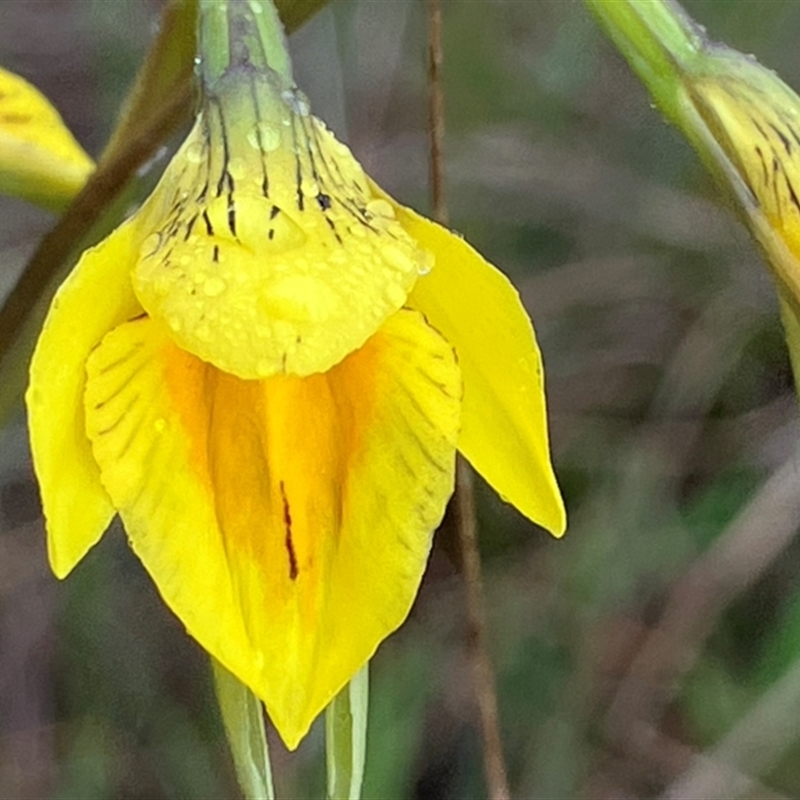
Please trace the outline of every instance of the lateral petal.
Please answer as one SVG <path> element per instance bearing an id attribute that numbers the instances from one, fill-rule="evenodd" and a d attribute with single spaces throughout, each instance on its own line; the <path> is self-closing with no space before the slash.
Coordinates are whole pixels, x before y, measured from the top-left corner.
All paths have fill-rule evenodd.
<path id="1" fill-rule="evenodd" d="M 460 376 L 451 347 L 415 311 L 403 310 L 392 316 L 366 344 L 328 372 L 307 377 L 279 376 L 252 382 L 225 373 L 174 346 L 159 324 L 147 318 L 122 325 L 107 336 L 89 360 L 86 399 L 87 428 L 104 483 L 122 517 L 133 546 L 167 602 L 202 646 L 258 693 L 288 746 L 295 747 L 319 712 L 408 613 L 424 569 L 432 535 L 452 491 L 460 398 Z"/>
<path id="2" fill-rule="evenodd" d="M 33 462 L 39 483 L 48 536 L 48 553 L 52 569 L 59 578 L 64 578 L 99 539 L 116 512 L 100 481 L 100 476 L 85 430 L 83 400 L 86 358 L 105 334 L 120 323 L 140 313 L 141 308 L 132 291 L 129 272 L 136 257 L 132 223 L 128 221 L 95 247 L 87 250 L 54 297 L 32 358 L 29 384 L 26 395 Z"/>
<path id="3" fill-rule="evenodd" d="M 566 513 L 550 460 L 542 361 L 530 320 L 511 282 L 459 236 L 395 202 L 396 215 L 406 231 L 436 256 L 432 271 L 417 281 L 408 303 L 423 312 L 430 321 L 455 347 L 463 377 L 464 393 L 459 449 L 494 489 L 528 517 L 560 537 L 566 527 Z"/>
<path id="4" fill-rule="evenodd" d="M 76 141 L 48 100 L 34 87 L 19 76 L 0 68 L 0 191 L 19 196 L 56 211 L 66 205 L 83 186 L 94 167 L 94 163 Z"/>

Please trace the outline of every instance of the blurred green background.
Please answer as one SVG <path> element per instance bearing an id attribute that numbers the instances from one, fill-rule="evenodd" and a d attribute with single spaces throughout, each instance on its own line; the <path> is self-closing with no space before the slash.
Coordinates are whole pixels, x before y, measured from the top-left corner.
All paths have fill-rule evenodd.
<path id="1" fill-rule="evenodd" d="M 477 489 L 492 655 L 497 673 L 501 723 L 512 793 L 519 798 L 800 797 L 800 544 L 794 538 L 800 515 L 797 405 L 771 283 L 750 241 L 723 206 L 693 152 L 651 109 L 647 95 L 577 0 L 444 0 L 447 188 L 452 224 L 517 283 L 535 322 L 546 363 L 554 458 L 570 514 L 570 532 L 560 543 L 537 531 L 481 484 Z M 48 573 L 38 501 L 21 412 L 0 434 L 0 798 L 228 798 L 238 794 L 203 655 L 166 610 L 115 526 L 64 584 Z M 446 519 L 415 607 L 406 625 L 381 647 L 373 663 L 366 798 L 479 798 L 485 796 L 478 729 L 465 646 L 464 594 L 453 530 Z M 292 39 L 297 76 L 316 110 L 350 145 L 372 175 L 402 202 L 427 210 L 426 14 L 423 0 L 336 0 Z M 88 152 L 99 154 L 156 26 L 161 4 L 151 0 L 4 0 L 0 4 L 0 63 L 32 80 L 53 99 Z M 751 53 L 800 88 L 800 3 L 785 0 L 687 0 L 685 7 L 716 38 Z M 14 200 L 0 198 L 0 298 L 55 218 Z M 323 795 L 323 732 L 318 724 L 295 755 L 272 740 L 279 796 L 297 798 Z"/>

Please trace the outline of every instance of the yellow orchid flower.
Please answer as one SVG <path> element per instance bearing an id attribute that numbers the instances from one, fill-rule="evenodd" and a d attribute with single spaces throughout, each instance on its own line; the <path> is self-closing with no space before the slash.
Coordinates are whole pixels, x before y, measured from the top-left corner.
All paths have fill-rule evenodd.
<path id="1" fill-rule="evenodd" d="M 0 192 L 18 196 L 57 211 L 67 205 L 84 184 L 95 165 L 67 129 L 58 113 L 38 90 L 19 76 L 0 68 Z"/>
<path id="2" fill-rule="evenodd" d="M 193 129 L 141 210 L 82 258 L 53 301 L 32 361 L 27 399 L 33 456 L 44 502 L 51 567 L 60 578 L 68 574 L 119 513 L 134 549 L 167 603 L 198 642 L 260 697 L 288 747 L 296 747 L 314 719 L 407 615 L 420 583 L 434 532 L 453 488 L 456 447 L 521 512 L 560 536 L 565 526 L 564 510 L 549 460 L 541 359 L 528 318 L 511 284 L 461 238 L 393 201 L 370 181 L 350 152 L 309 112 L 307 100 L 295 87 L 282 39 L 271 4 L 202 2 L 200 20 L 203 83 L 202 106 Z"/>

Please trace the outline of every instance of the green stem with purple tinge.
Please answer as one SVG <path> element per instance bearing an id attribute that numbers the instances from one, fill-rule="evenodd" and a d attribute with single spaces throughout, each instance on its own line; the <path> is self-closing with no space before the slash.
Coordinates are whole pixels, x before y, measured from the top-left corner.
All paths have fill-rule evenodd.
<path id="1" fill-rule="evenodd" d="M 278 75 L 287 88 L 294 84 L 286 37 L 276 8 L 271 0 L 199 0 L 199 71 L 204 87 L 212 87 L 216 81 L 232 69 L 253 69 L 257 71 L 270 71 Z"/>

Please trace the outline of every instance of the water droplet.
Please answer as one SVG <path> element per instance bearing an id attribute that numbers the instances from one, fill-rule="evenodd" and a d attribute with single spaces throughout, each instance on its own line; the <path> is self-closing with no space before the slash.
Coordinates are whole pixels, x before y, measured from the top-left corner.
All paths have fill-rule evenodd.
<path id="1" fill-rule="evenodd" d="M 203 285 L 203 290 L 204 294 L 210 297 L 216 297 L 223 293 L 227 287 L 225 281 L 218 277 L 210 277 Z"/>
<path id="2" fill-rule="evenodd" d="M 168 274 L 164 273 L 155 278 L 152 283 L 152 290 L 155 295 L 162 296 L 167 295 L 171 288 Z"/>
<path id="3" fill-rule="evenodd" d="M 202 142 L 198 141 L 194 141 L 186 147 L 185 155 L 187 160 L 191 163 L 198 164 L 203 161 L 204 153 L 204 147 Z"/>
<path id="4" fill-rule="evenodd" d="M 182 328 L 182 321 L 178 316 L 169 317 L 167 321 L 170 328 L 173 332 L 179 332 Z"/>
<path id="5" fill-rule="evenodd" d="M 228 164 L 228 170 L 231 176 L 237 181 L 242 179 L 245 177 L 247 170 L 246 162 L 241 157 L 233 157 Z"/>
<path id="6" fill-rule="evenodd" d="M 307 197 L 316 197 L 320 192 L 319 184 L 314 179 L 304 179 L 301 184 L 301 192 Z"/>
<path id="7" fill-rule="evenodd" d="M 249 144 L 255 149 L 260 149 L 266 152 L 271 152 L 275 150 L 279 147 L 281 140 L 281 132 L 271 123 L 263 121 L 253 126 L 247 136 Z"/>
<path id="8" fill-rule="evenodd" d="M 161 241 L 161 234 L 155 233 L 146 237 L 143 241 L 140 247 L 140 256 L 143 258 L 148 258 L 154 255 L 159 249 Z"/>
<path id="9" fill-rule="evenodd" d="M 400 224 L 396 221 L 391 221 L 386 224 L 385 229 L 386 233 L 395 238 L 400 239 L 405 239 L 406 235 L 405 231 Z"/>
<path id="10" fill-rule="evenodd" d="M 154 422 L 154 427 L 157 433 L 162 433 L 165 431 L 167 426 L 167 422 L 165 418 L 159 416 Z"/>
<path id="11" fill-rule="evenodd" d="M 309 116 L 310 106 L 308 100 L 304 94 L 297 89 L 291 89 L 283 92 L 281 96 L 293 111 L 303 117 Z"/>
<path id="12" fill-rule="evenodd" d="M 433 253 L 427 250 L 421 250 L 419 256 L 417 263 L 417 271 L 419 276 L 424 276 L 430 273 L 435 264 L 435 257 Z"/>
<path id="13" fill-rule="evenodd" d="M 200 66 L 202 63 L 202 59 L 199 55 L 194 57 L 194 62 L 195 66 Z"/>
<path id="14" fill-rule="evenodd" d="M 384 244 L 380 247 L 379 251 L 385 261 L 393 268 L 400 272 L 407 273 L 417 269 L 417 266 L 407 251 L 393 244 Z"/>
<path id="15" fill-rule="evenodd" d="M 392 306 L 399 307 L 403 305 L 407 297 L 407 293 L 402 287 L 395 283 L 391 283 L 386 288 L 384 295 L 386 299 Z"/>
<path id="16" fill-rule="evenodd" d="M 395 213 L 393 208 L 389 202 L 381 198 L 371 200 L 367 203 L 366 208 L 369 213 L 374 216 L 391 219 L 395 219 Z"/>

